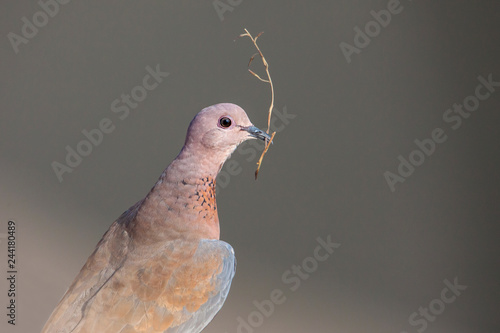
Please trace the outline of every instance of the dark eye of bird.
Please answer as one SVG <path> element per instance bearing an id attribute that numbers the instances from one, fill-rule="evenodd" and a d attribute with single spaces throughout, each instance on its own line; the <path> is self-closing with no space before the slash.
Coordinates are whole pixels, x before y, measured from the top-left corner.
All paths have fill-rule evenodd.
<path id="1" fill-rule="evenodd" d="M 221 127 L 226 128 L 230 127 L 232 123 L 231 119 L 227 117 L 222 117 L 221 119 L 220 117 L 219 123 Z"/>

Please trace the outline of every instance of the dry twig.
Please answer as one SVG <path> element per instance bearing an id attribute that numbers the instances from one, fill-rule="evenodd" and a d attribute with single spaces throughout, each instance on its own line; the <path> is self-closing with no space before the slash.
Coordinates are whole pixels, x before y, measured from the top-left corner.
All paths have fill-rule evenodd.
<path id="1" fill-rule="evenodd" d="M 240 35 L 239 37 L 249 37 L 252 41 L 258 53 L 253 54 L 249 61 L 248 66 L 249 67 L 254 59 L 256 55 L 260 55 L 263 64 L 267 75 L 267 80 L 262 78 L 257 74 L 248 67 L 249 72 L 261 81 L 264 82 L 269 83 L 271 91 L 271 101 L 268 114 L 268 123 L 267 134 L 269 134 L 272 111 L 274 106 L 274 89 L 271 77 L 269 71 L 269 66 L 262 52 L 257 44 L 257 39 L 264 33 L 261 32 L 254 38 L 245 27 L 245 33 Z M 268 149 L 274 138 L 276 132 L 271 133 L 271 139 L 266 142 L 266 145 L 257 163 L 257 168 L 255 172 L 255 178 L 257 179 L 264 155 L 267 153 Z"/>

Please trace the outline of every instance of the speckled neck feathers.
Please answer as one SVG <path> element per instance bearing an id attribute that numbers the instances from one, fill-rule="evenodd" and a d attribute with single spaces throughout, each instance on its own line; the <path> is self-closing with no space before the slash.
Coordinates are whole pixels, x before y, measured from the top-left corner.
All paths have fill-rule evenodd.
<path id="1" fill-rule="evenodd" d="M 129 225 L 130 232 L 134 234 L 134 239 L 146 242 L 164 241 L 179 238 L 219 239 L 219 222 L 215 195 L 216 189 L 216 176 L 223 164 L 207 154 L 193 154 L 186 145 L 179 155 L 164 171 L 155 185 L 137 208 L 137 213 Z"/>

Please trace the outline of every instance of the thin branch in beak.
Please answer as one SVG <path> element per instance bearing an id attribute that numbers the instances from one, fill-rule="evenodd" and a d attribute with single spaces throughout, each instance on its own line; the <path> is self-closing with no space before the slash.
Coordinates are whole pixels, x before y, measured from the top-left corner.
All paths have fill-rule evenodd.
<path id="1" fill-rule="evenodd" d="M 245 27 L 245 32 L 238 37 L 249 37 L 252 41 L 254 45 L 258 52 L 251 57 L 249 61 L 248 66 L 249 67 L 257 54 L 259 54 L 261 58 L 263 64 L 267 75 L 267 80 L 262 78 L 248 67 L 248 71 L 262 82 L 269 83 L 271 91 L 271 101 L 268 113 L 268 127 L 266 133 L 269 134 L 271 121 L 272 112 L 274 105 L 274 88 L 272 80 L 270 74 L 269 70 L 269 66 L 262 52 L 257 44 L 257 39 L 264 33 L 261 32 L 254 38 L 249 32 Z M 276 132 L 272 132 L 270 140 L 266 140 L 266 145 L 257 163 L 257 168 L 255 172 L 255 179 L 257 179 L 261 164 L 264 156 L 268 152 L 269 147 L 272 142 Z"/>

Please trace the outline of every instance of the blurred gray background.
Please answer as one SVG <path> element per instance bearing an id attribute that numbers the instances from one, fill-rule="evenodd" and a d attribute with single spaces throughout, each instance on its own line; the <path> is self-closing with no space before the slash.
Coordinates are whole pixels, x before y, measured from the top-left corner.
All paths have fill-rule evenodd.
<path id="1" fill-rule="evenodd" d="M 372 1 L 218 1 L 74 1 L 49 7 L 50 17 L 36 1 L 2 1 L 1 26 L 0 201 L 0 234 L 6 233 L 8 219 L 17 221 L 17 326 L 7 325 L 6 241 L 1 239 L 0 326 L 2 332 L 38 332 L 106 229 L 121 213 L 145 195 L 182 146 L 189 121 L 203 107 L 224 101 L 242 105 L 255 125 L 266 129 L 269 87 L 247 73 L 248 59 L 255 51 L 249 39 L 233 40 L 247 27 L 253 35 L 265 31 L 258 41 L 269 63 L 276 90 L 275 110 L 282 115 L 274 124 L 281 129 L 264 161 L 258 181 L 254 180 L 255 163 L 263 145 L 246 144 L 233 155 L 233 175 L 219 179 L 218 199 L 222 239 L 233 245 L 239 263 L 228 300 L 205 332 L 433 332 L 476 333 L 500 331 L 499 238 L 500 87 L 493 88 L 455 131 L 443 118 L 446 110 L 475 94 L 479 76 L 500 82 L 500 3 L 496 1 Z M 60 183 L 51 165 L 55 161 L 65 164 L 66 146 L 75 147 L 85 138 L 81 130 L 93 130 L 107 117 L 115 127 Z M 429 139 L 435 128 L 441 128 L 448 138 L 392 192 L 383 173 L 398 173 L 399 155 L 407 159 L 417 147 L 413 140 Z M 139 93 L 148 66 L 170 74 L 123 118 L 112 110 L 112 103 L 124 94 Z M 279 288 L 287 299 L 269 314 L 259 314 L 254 302 L 268 301 L 272 290 Z M 323 263 L 312 260 L 318 237 L 325 239 L 341 244 Z M 384 28 L 371 15 L 389 8 L 396 12 Z M 440 297 L 454 297 L 444 281 L 455 282 L 468 287 L 446 304 Z M 339 45 L 343 42 L 355 46 L 362 45 L 348 62 Z M 310 271 L 307 278 L 287 270 L 304 262 Z M 363 31 L 368 23 L 370 41 L 355 39 L 357 27 Z M 301 282 L 295 291 L 284 276 Z M 35 21 L 39 26 L 36 33 L 27 26 Z M 254 62 L 254 70 L 264 73 L 259 62 Z M 427 317 L 420 312 L 430 307 Z"/>

